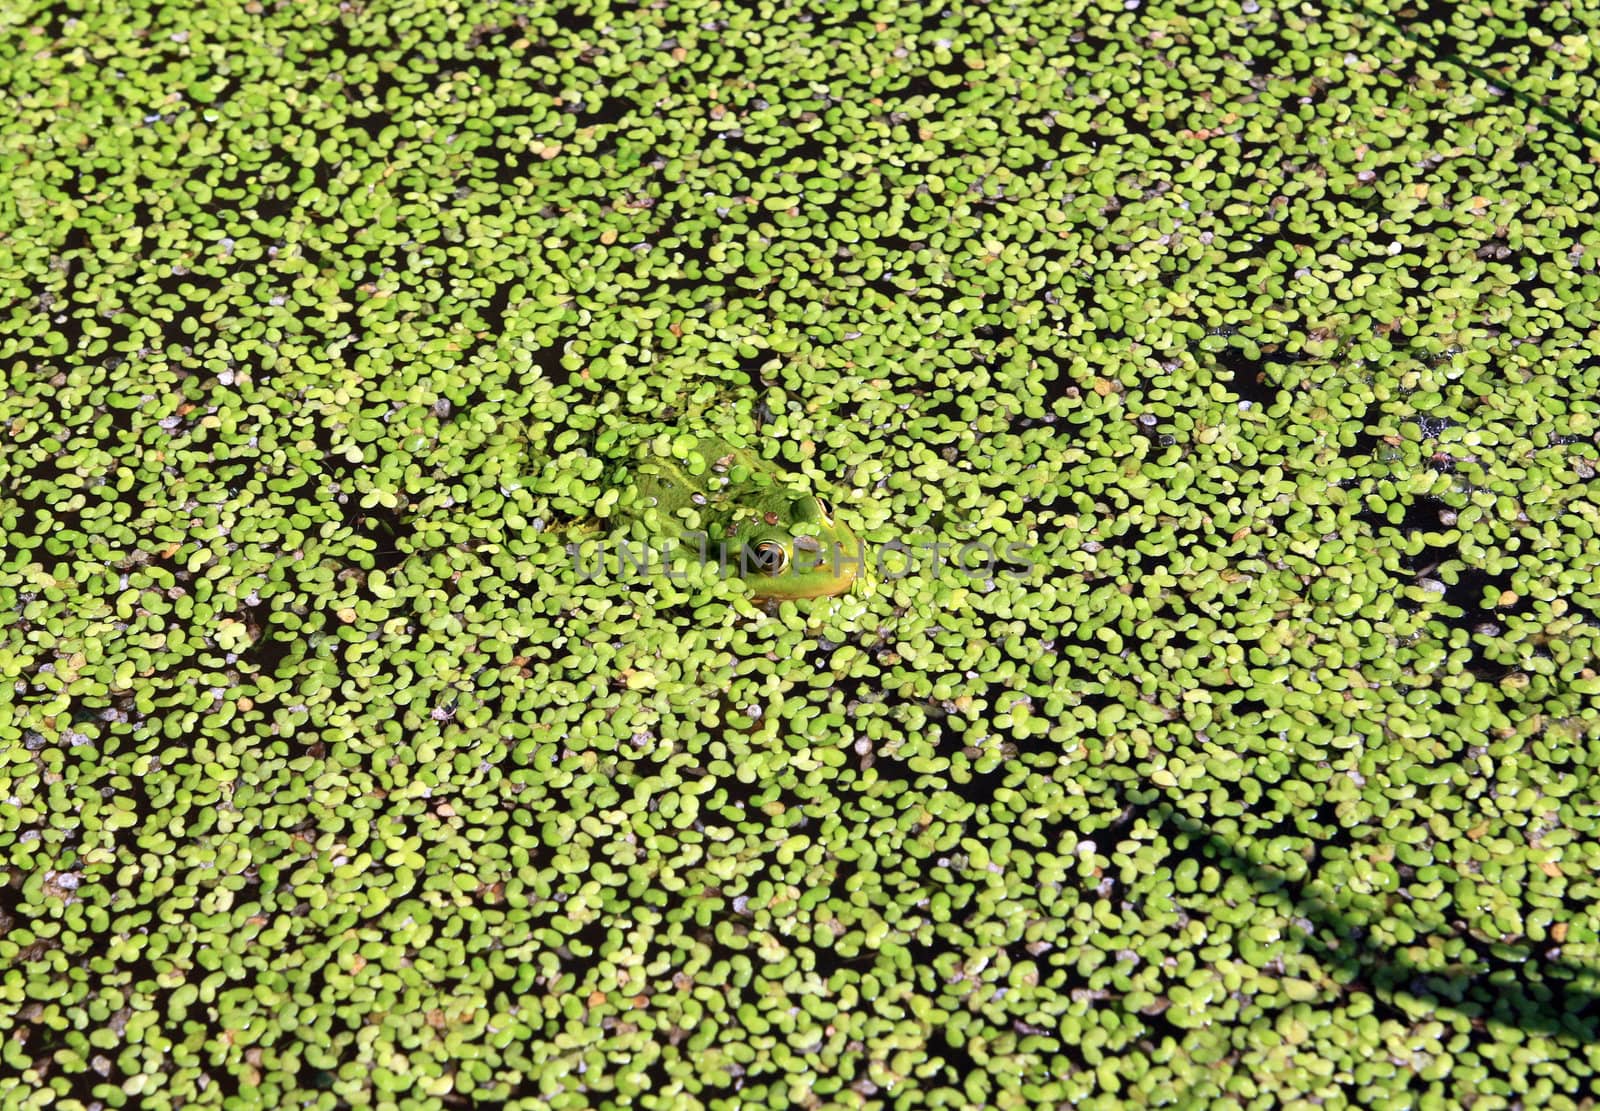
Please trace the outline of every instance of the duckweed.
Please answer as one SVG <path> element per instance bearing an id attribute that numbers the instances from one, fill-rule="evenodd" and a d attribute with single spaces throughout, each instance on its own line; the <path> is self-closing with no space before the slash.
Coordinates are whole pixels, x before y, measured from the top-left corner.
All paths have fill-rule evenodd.
<path id="1" fill-rule="evenodd" d="M 1600 1064 L 1597 1018 L 1600 569 L 1600 302 L 1594 14 L 1497 0 L 1480 9 L 1242 3 L 766 4 L 249 1 L 0 15 L 8 114 L 0 130 L 0 638 L 0 1092 L 16 1106 L 1003 1107 L 1072 1105 L 1577 1106 Z M 624 423 L 722 403 L 781 465 L 824 486 L 876 562 L 843 597 L 764 605 L 708 566 L 654 578 L 583 574 L 563 545 L 611 508 L 602 448 Z"/>

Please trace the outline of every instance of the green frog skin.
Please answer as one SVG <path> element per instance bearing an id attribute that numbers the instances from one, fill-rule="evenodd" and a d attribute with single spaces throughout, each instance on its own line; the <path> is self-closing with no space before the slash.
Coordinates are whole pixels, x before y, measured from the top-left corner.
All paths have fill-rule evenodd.
<path id="1" fill-rule="evenodd" d="M 863 562 L 860 542 L 846 526 L 836 520 L 827 503 L 751 450 L 712 437 L 654 437 L 636 451 L 632 465 L 619 478 L 628 488 L 615 511 L 620 518 L 637 523 L 645 537 L 677 540 L 683 549 L 702 551 L 707 559 L 725 557 L 728 568 L 737 570 L 757 598 L 779 600 L 833 596 L 849 591 Z"/>

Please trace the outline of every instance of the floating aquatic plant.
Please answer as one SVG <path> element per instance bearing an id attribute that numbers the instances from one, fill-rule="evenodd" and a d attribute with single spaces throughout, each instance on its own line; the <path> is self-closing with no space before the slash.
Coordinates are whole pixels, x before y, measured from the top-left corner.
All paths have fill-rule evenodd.
<path id="1" fill-rule="evenodd" d="M 0 14 L 8 111 L 0 135 L 0 681 L 0 1090 L 20 1106 L 292 1105 L 759 1106 L 1360 1105 L 1574 1106 L 1595 1072 L 1596 760 L 1600 236 L 1595 227 L 1593 16 L 1570 6 L 1440 10 L 1242 3 L 768 7 L 259 2 Z M 561 553 L 563 523 L 602 518 L 619 498 L 600 440 L 716 398 L 760 436 L 764 460 L 818 492 L 885 563 L 843 595 L 760 605 L 709 566 L 644 581 L 584 577 Z"/>

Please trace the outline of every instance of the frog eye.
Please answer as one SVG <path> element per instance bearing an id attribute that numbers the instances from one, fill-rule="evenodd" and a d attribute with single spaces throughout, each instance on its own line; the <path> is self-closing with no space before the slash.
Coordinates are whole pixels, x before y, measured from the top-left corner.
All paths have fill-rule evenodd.
<path id="1" fill-rule="evenodd" d="M 815 499 L 825 523 L 832 524 L 833 513 L 832 508 L 828 502 L 819 496 Z"/>
<path id="2" fill-rule="evenodd" d="M 777 575 L 782 573 L 789 564 L 789 556 L 783 545 L 774 541 L 760 541 L 754 548 L 755 567 L 765 575 Z"/>

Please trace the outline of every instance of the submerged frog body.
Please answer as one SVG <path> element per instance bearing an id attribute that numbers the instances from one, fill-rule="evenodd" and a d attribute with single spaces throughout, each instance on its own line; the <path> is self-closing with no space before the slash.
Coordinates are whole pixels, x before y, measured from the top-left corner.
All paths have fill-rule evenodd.
<path id="1" fill-rule="evenodd" d="M 623 481 L 628 487 L 616 510 L 648 538 L 675 538 L 681 546 L 719 563 L 744 578 L 756 597 L 781 600 L 837 595 L 850 589 L 863 562 L 860 542 L 846 526 L 836 520 L 825 502 L 755 452 L 714 436 L 656 436 L 638 449 Z"/>

